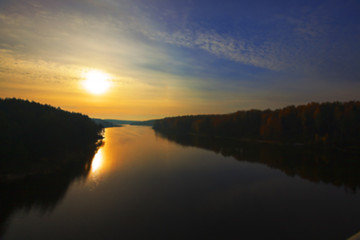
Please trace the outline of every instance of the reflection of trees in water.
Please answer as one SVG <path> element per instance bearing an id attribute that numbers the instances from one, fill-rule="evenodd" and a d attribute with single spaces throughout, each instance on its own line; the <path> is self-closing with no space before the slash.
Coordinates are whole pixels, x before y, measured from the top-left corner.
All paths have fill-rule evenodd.
<path id="1" fill-rule="evenodd" d="M 100 144 L 94 144 L 70 153 L 65 153 L 57 152 L 51 156 L 49 154 L 47 157 L 50 161 L 42 162 L 41 167 L 37 166 L 36 170 L 32 169 L 32 172 L 27 172 L 30 174 L 23 174 L 25 171 L 17 172 L 12 174 L 0 175 L 0 233 L 0 237 L 4 234 L 7 227 L 7 223 L 12 214 L 19 210 L 29 211 L 35 209 L 41 212 L 47 212 L 52 211 L 63 198 L 72 182 L 76 180 L 85 179 L 89 173 L 91 165 L 91 161 L 99 145 Z"/>
<path id="2" fill-rule="evenodd" d="M 178 135 L 161 133 L 157 132 L 158 135 L 184 146 L 193 146 L 206 149 L 211 150 L 224 156 L 231 156 L 240 161 L 244 161 L 261 163 L 273 168 L 278 169 L 290 176 L 298 176 L 316 183 L 321 182 L 328 183 L 337 186 L 343 186 L 355 192 L 360 188 L 360 156 L 357 154 L 353 154 L 336 150 L 312 149 L 308 147 L 300 146 L 289 146 L 269 144 L 264 144 L 252 142 L 243 142 L 224 138 L 206 137 L 191 135 Z"/>

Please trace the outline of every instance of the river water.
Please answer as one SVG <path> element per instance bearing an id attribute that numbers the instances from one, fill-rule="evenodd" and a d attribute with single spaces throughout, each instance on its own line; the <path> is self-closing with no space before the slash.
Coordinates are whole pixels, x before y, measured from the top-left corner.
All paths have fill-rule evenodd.
<path id="1" fill-rule="evenodd" d="M 13 204 L 2 223 L 0 239 L 173 239 L 345 239 L 360 231 L 360 206 L 359 181 L 355 174 L 360 175 L 357 167 L 339 165 L 326 158 L 308 159 L 296 159 L 299 154 L 285 154 L 272 153 L 270 149 L 254 148 L 248 151 L 246 146 L 236 147 L 231 150 L 223 147 L 200 143 L 198 138 L 188 143 L 168 139 L 157 134 L 149 127 L 133 126 L 126 126 L 119 128 L 108 128 L 105 132 L 105 143 L 96 154 L 86 175 L 63 185 L 59 181 L 41 180 L 24 187 L 20 196 L 25 198 L 37 194 L 34 189 L 47 187 L 53 190 L 42 190 L 42 197 L 18 206 Z M 316 165 L 306 162 L 317 161 Z"/>

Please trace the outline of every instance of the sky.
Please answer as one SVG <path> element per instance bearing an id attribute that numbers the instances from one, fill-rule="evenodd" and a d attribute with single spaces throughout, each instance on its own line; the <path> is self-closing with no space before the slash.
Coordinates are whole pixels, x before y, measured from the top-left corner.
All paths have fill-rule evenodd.
<path id="1" fill-rule="evenodd" d="M 226 113 L 252 109 L 273 109 L 313 102 L 360 100 L 360 0 L 279 1 L 253 0 L 249 1 L 205 0 L 58 0 L 0 0 L 0 98 L 15 97 L 52 105 L 70 111 L 81 112 L 92 117 L 137 120 L 142 120 L 182 115 Z M 103 94 L 93 94 L 84 87 L 88 71 L 96 71 L 106 74 L 110 87 Z"/>

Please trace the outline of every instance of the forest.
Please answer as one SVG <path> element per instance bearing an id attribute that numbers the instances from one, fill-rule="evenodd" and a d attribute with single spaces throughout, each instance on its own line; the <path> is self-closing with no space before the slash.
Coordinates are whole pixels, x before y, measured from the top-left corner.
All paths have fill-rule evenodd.
<path id="1" fill-rule="evenodd" d="M 30 172 L 49 171 L 50 168 L 58 168 L 71 161 L 78 161 L 83 158 L 90 159 L 96 150 L 99 141 L 102 137 L 103 126 L 97 124 L 87 116 L 79 113 L 69 112 L 51 106 L 19 99 L 11 98 L 0 99 L 0 174 L 25 174 Z"/>
<path id="2" fill-rule="evenodd" d="M 314 144 L 330 146 L 337 145 L 359 148 L 360 144 L 360 101 L 351 101 L 349 102 L 335 102 L 317 103 L 313 102 L 305 105 L 291 106 L 275 110 L 257 110 L 239 111 L 234 113 L 218 115 L 197 115 L 172 117 L 156 120 L 153 127 L 156 131 L 168 134 L 193 134 L 203 136 L 227 137 L 245 140 L 272 142 L 294 144 Z"/>

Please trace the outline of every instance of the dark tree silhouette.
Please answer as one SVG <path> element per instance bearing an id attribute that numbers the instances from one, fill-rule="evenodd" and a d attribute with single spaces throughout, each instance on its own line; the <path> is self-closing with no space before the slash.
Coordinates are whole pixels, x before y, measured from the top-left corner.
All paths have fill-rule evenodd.
<path id="1" fill-rule="evenodd" d="M 0 99 L 0 175 L 10 173 L 15 174 L 32 172 L 57 167 L 68 161 L 76 161 L 76 159 L 65 155 L 71 156 L 75 152 L 92 148 L 101 137 L 103 127 L 97 124 L 87 116 L 77 113 L 72 113 L 50 106 L 24 100 L 16 99 Z"/>

